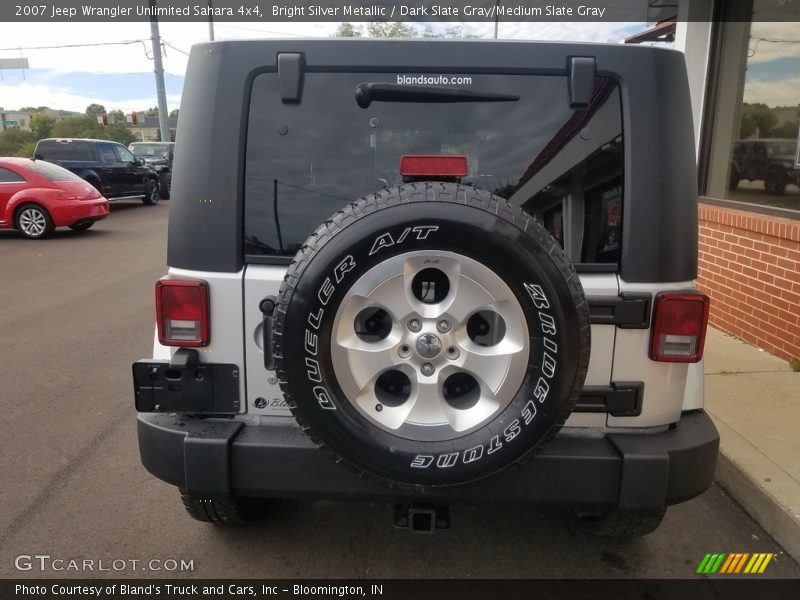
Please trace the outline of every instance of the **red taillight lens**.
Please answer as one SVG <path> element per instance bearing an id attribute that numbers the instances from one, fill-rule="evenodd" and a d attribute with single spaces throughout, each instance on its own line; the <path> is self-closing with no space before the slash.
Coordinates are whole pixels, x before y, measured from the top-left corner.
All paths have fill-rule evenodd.
<path id="1" fill-rule="evenodd" d="M 156 284 L 156 301 L 158 336 L 161 345 L 191 347 L 206 346 L 209 341 L 209 312 L 208 287 L 204 281 L 192 280 L 158 280 Z"/>
<path id="2" fill-rule="evenodd" d="M 400 175 L 406 177 L 463 177 L 467 175 L 468 171 L 468 161 L 466 156 L 426 155 L 402 155 L 400 163 Z"/>
<path id="3" fill-rule="evenodd" d="M 658 294 L 655 300 L 650 349 L 650 358 L 655 361 L 670 362 L 697 362 L 702 358 L 710 304 L 709 298 L 702 294 Z"/>

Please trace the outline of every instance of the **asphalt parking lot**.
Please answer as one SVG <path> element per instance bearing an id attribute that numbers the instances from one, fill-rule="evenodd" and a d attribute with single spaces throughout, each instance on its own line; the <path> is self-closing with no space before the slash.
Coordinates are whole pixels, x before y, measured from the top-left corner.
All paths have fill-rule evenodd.
<path id="1" fill-rule="evenodd" d="M 691 577 L 707 552 L 769 552 L 778 554 L 762 577 L 800 578 L 800 568 L 738 505 L 716 486 L 694 501 L 672 508 L 657 533 L 631 542 L 590 537 L 568 513 L 491 506 L 452 508 L 452 529 L 430 536 L 410 534 L 392 527 L 390 505 L 299 501 L 276 501 L 254 525 L 241 529 L 223 529 L 196 522 L 185 515 L 176 490 L 150 476 L 139 463 L 129 364 L 150 354 L 153 334 L 153 283 L 165 270 L 168 201 L 151 208 L 135 203 L 113 205 L 110 217 L 85 234 L 58 230 L 50 239 L 28 242 L 13 232 L 0 232 L 0 356 L 2 360 L 2 435 L 0 441 L 0 577 L 283 577 L 439 577 L 443 578 L 558 577 Z M 92 570 L 64 571 L 16 568 L 19 555 L 47 555 L 54 559 L 91 560 Z M 171 561 L 191 561 L 192 571 L 166 570 Z M 99 572 L 100 560 L 109 570 Z"/>

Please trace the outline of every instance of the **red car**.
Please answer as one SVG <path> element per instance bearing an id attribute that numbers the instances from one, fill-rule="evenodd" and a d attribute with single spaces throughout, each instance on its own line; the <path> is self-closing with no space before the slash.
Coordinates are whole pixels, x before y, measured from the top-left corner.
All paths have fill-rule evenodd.
<path id="1" fill-rule="evenodd" d="M 21 158 L 0 158 L 0 228 L 15 228 L 24 236 L 30 239 L 39 239 L 51 233 L 55 227 L 67 226 L 76 231 L 86 231 L 97 221 L 105 218 L 109 212 L 108 201 L 91 185 L 66 169 L 44 161 Z"/>

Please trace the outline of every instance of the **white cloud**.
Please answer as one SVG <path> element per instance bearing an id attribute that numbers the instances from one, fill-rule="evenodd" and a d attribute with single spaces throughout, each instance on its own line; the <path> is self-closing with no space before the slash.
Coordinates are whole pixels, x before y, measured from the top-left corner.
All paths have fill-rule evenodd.
<path id="1" fill-rule="evenodd" d="M 744 102 L 751 103 L 764 103 L 771 107 L 784 106 L 797 106 L 800 102 L 800 76 L 795 76 L 782 79 L 772 79 L 766 80 L 752 79 L 748 79 L 744 91 Z"/>
<path id="2" fill-rule="evenodd" d="M 754 22 L 751 27 L 748 49 L 748 60 L 750 64 L 767 62 L 783 58 L 793 58 L 800 62 L 800 29 L 796 22 Z"/>
<path id="3" fill-rule="evenodd" d="M 126 73 L 152 72 L 153 64 L 149 57 L 151 47 L 149 23 L 143 22 L 102 24 L 73 22 L 69 23 L 23 23 L 13 27 L 6 25 L 3 29 L 0 56 L 5 57 L 27 56 L 32 69 L 48 69 L 59 72 Z M 514 22 L 499 24 L 499 37 L 507 39 L 533 39 L 601 42 L 619 41 L 632 23 L 531 23 Z M 329 37 L 335 29 L 338 23 L 298 23 L 271 22 L 262 24 L 242 23 L 215 23 L 215 39 L 301 37 Z M 208 41 L 208 23 L 178 23 L 166 22 L 160 24 L 160 33 L 163 41 L 186 52 L 196 43 Z M 187 56 L 167 45 L 163 60 L 165 72 L 180 75 L 185 72 Z M 461 23 L 465 32 L 487 38 L 493 37 L 493 23 Z M 131 40 L 143 40 L 135 44 L 49 49 L 33 49 L 34 46 L 72 45 L 86 43 L 122 42 Z M 433 29 L 444 30 L 460 23 L 432 23 Z M 427 24 L 419 22 L 421 29 Z"/>
<path id="4" fill-rule="evenodd" d="M 28 57 L 31 69 L 47 69 L 63 73 L 81 71 L 99 74 L 152 72 L 150 25 L 146 22 L 97 24 L 75 22 L 71 23 L 24 23 L 14 27 L 5 26 L 0 44 L 0 57 Z M 335 30 L 336 23 L 268 23 L 264 25 L 245 23 L 215 23 L 215 39 L 224 39 L 309 36 L 328 36 Z M 193 44 L 208 41 L 208 23 L 176 23 L 166 22 L 159 25 L 162 41 L 188 53 Z M 166 73 L 184 75 L 188 56 L 166 45 L 163 62 Z M 32 47 L 117 42 L 143 40 L 129 45 L 111 45 L 49 49 L 36 49 Z"/>
<path id="5" fill-rule="evenodd" d="M 24 106 L 47 106 L 58 109 L 83 112 L 89 104 L 96 103 L 104 105 L 107 110 L 122 110 L 126 113 L 155 105 L 154 95 L 128 99 L 123 101 L 108 100 L 94 95 L 83 95 L 70 90 L 57 88 L 50 85 L 26 82 L 3 82 L 1 88 L 3 106 L 7 109 L 14 109 Z M 172 108 L 179 106 L 180 95 L 167 95 L 168 106 Z"/>
<path id="6" fill-rule="evenodd" d="M 89 103 L 101 103 L 109 109 L 138 110 L 155 104 L 153 90 L 147 89 L 132 93 L 133 98 L 115 101 L 104 99 L 102 89 L 80 91 L 65 85 L 69 73 L 118 74 L 153 73 L 153 63 L 150 57 L 150 25 L 146 22 L 124 23 L 70 23 L 22 23 L 13 27 L 6 24 L 0 44 L 0 57 L 28 57 L 31 69 L 49 70 L 53 75 L 63 75 L 56 85 L 45 74 L 22 81 L 20 75 L 10 75 L 0 83 L 0 103 L 7 108 L 45 105 L 62 109 L 83 111 Z M 598 42 L 620 42 L 636 24 L 628 23 L 534 23 L 512 22 L 499 24 L 499 37 L 503 39 L 529 39 Z M 338 23 L 302 23 L 268 22 L 264 23 L 214 23 L 216 40 L 258 38 L 330 37 Z M 166 45 L 163 62 L 166 73 L 180 76 L 184 75 L 191 45 L 209 40 L 208 23 L 178 23 L 160 22 L 160 34 Z M 494 23 L 429 23 L 434 30 L 442 31 L 460 24 L 465 33 L 487 38 L 493 37 Z M 129 41 L 142 40 L 133 44 L 47 49 L 36 49 L 32 47 Z M 167 98 L 170 108 L 178 107 L 180 99 L 177 95 Z M 415 23 L 422 30 L 428 23 Z M 119 95 L 106 92 L 110 98 Z"/>

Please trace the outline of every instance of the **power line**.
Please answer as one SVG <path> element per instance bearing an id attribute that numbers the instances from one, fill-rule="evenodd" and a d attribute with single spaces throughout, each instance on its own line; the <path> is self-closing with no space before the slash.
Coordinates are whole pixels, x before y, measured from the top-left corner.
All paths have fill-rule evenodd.
<path id="1" fill-rule="evenodd" d="M 167 46 L 189 57 L 189 53 L 173 45 L 162 38 L 162 43 Z"/>
<path id="2" fill-rule="evenodd" d="M 0 51 L 34 50 L 60 49 L 69 48 L 88 47 L 112 45 L 127 45 L 141 43 L 144 45 L 145 39 L 135 39 L 137 40 L 132 40 L 113 42 L 85 43 L 81 44 L 69 44 L 45 46 L 31 46 L 27 47 L 23 46 L 19 46 L 11 48 L 0 48 Z"/>
<path id="3" fill-rule="evenodd" d="M 215 23 L 215 26 L 218 27 L 228 28 L 261 33 L 266 33 L 285 36 L 296 37 L 307 37 L 307 36 L 285 32 L 273 31 L 246 27 L 230 25 L 227 24 Z"/>
<path id="4" fill-rule="evenodd" d="M 754 37 L 752 35 L 750 39 L 756 41 L 752 48 L 748 50 L 747 57 L 753 57 L 757 53 L 758 47 L 761 42 L 773 43 L 777 43 L 800 44 L 800 39 L 786 39 L 763 37 Z"/>

